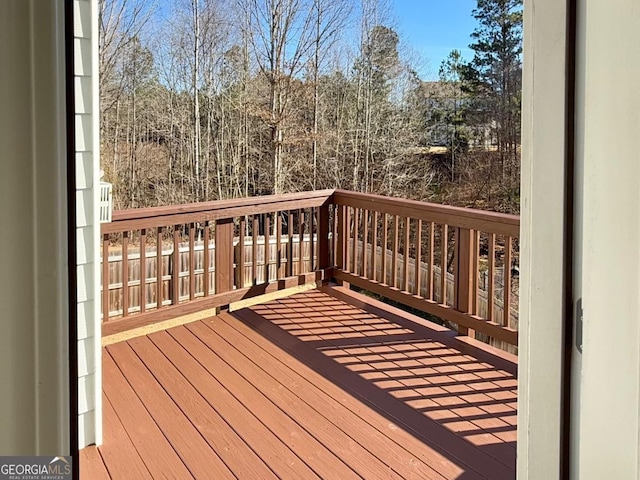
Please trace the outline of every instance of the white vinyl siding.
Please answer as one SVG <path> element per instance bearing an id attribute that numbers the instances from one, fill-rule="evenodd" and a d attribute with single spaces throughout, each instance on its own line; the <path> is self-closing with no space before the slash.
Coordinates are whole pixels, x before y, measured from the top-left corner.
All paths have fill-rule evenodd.
<path id="1" fill-rule="evenodd" d="M 97 3 L 89 0 L 74 0 L 74 87 L 75 91 L 76 197 L 77 290 L 78 340 L 78 369 L 79 447 L 101 443 L 101 394 L 99 300 L 99 223 L 97 211 L 98 160 L 99 156 L 97 137 L 97 43 L 94 35 L 97 31 Z"/>

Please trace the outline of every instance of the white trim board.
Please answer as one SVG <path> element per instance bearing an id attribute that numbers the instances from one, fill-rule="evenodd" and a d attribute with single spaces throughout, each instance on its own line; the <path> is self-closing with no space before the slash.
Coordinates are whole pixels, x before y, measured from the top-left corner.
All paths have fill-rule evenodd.
<path id="1" fill-rule="evenodd" d="M 556 0 L 524 0 L 524 59 L 522 105 L 523 113 L 522 126 L 521 221 L 520 247 L 521 251 L 520 294 L 517 475 L 519 479 L 559 479 L 561 475 L 562 384 L 563 347 L 565 249 L 565 164 L 566 146 L 567 4 Z"/>

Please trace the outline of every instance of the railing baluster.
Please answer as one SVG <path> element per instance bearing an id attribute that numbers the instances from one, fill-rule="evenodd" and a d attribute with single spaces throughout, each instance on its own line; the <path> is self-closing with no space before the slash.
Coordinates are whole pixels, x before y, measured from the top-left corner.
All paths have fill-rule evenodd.
<path id="1" fill-rule="evenodd" d="M 359 226 L 359 209 L 354 208 L 353 221 L 353 247 L 352 262 L 352 266 L 351 270 L 353 274 L 358 275 L 358 244 L 359 232 L 358 234 Z"/>
<path id="2" fill-rule="evenodd" d="M 309 208 L 309 225 L 310 243 L 309 256 L 310 254 L 309 265 L 309 272 L 313 271 L 315 268 L 314 256 L 315 252 L 315 211 L 313 207 Z"/>
<path id="3" fill-rule="evenodd" d="M 409 292 L 409 259 L 410 237 L 410 218 L 406 216 L 404 224 L 405 231 L 404 240 L 404 245 L 403 268 L 404 272 L 403 273 L 403 283 L 404 291 Z"/>
<path id="4" fill-rule="evenodd" d="M 460 288 L 460 281 L 459 283 L 460 276 L 458 270 L 460 260 L 459 256 L 460 236 L 460 228 L 455 228 L 453 232 L 454 233 L 453 252 L 453 260 L 452 264 L 454 284 L 453 285 L 453 301 L 452 305 L 457 309 L 458 303 L 458 295 Z"/>
<path id="5" fill-rule="evenodd" d="M 494 300 L 495 293 L 494 289 L 495 269 L 495 255 L 496 235 L 492 233 L 488 235 L 488 274 L 487 313 L 487 320 L 493 323 L 495 315 L 495 298 Z"/>
<path id="6" fill-rule="evenodd" d="M 368 217 L 369 213 L 368 210 L 363 210 L 362 214 L 363 228 L 362 254 L 362 277 L 369 278 L 367 270 L 367 261 L 368 227 Z"/>
<path id="7" fill-rule="evenodd" d="M 129 304 L 129 300 L 128 261 L 128 248 L 129 232 L 124 230 L 123 234 L 123 238 L 121 250 L 122 266 L 122 293 L 123 317 L 128 316 Z"/>
<path id="8" fill-rule="evenodd" d="M 331 266 L 336 266 L 338 247 L 338 234 L 337 236 L 338 228 L 338 212 L 339 206 L 335 205 L 331 205 L 332 211 L 332 215 L 333 221 L 331 235 L 332 233 L 333 246 L 332 253 L 331 258 L 332 256 Z"/>
<path id="9" fill-rule="evenodd" d="M 293 276 L 293 218 L 292 211 L 288 209 L 287 214 L 287 235 L 288 239 L 286 260 L 287 262 L 287 272 L 286 276 Z"/>
<path id="10" fill-rule="evenodd" d="M 103 234 L 102 251 L 102 306 L 103 322 L 109 321 L 110 305 L 110 292 L 109 287 L 110 281 L 109 250 L 109 234 Z"/>
<path id="11" fill-rule="evenodd" d="M 475 230 L 473 238 L 473 267 L 472 290 L 472 304 L 471 313 L 475 315 L 479 315 L 479 270 L 480 248 L 480 232 Z"/>
<path id="12" fill-rule="evenodd" d="M 382 271 L 381 280 L 383 284 L 388 285 L 387 278 L 387 259 L 388 237 L 388 214 L 384 212 L 383 216 L 382 235 Z"/>
<path id="13" fill-rule="evenodd" d="M 372 242 L 371 265 L 372 265 L 371 270 L 372 270 L 371 279 L 375 281 L 377 280 L 377 243 L 378 215 L 378 211 L 373 211 L 372 230 Z"/>
<path id="14" fill-rule="evenodd" d="M 344 221 L 345 217 L 344 212 L 344 206 L 340 205 L 335 205 L 336 211 L 335 210 L 336 223 L 334 232 L 334 236 L 336 240 L 336 247 L 334 257 L 334 266 L 338 269 L 344 270 L 344 261 L 345 255 L 344 248 L 345 242 L 344 233 L 345 235 Z"/>
<path id="15" fill-rule="evenodd" d="M 442 224 L 441 229 L 441 287 L 441 305 L 447 305 L 447 275 L 448 253 L 448 224 Z"/>
<path id="16" fill-rule="evenodd" d="M 397 276 L 398 272 L 397 265 L 398 247 L 399 233 L 399 216 L 394 214 L 394 230 L 393 237 L 392 260 L 392 280 L 391 285 L 393 288 L 397 288 Z"/>
<path id="17" fill-rule="evenodd" d="M 141 229 L 140 240 L 140 252 L 139 256 L 140 268 L 140 312 L 143 313 L 146 311 L 147 296 L 146 267 L 146 229 Z"/>
<path id="18" fill-rule="evenodd" d="M 162 244 L 162 237 L 163 227 L 157 227 L 156 250 L 156 309 L 161 309 L 163 302 L 163 267 Z"/>
<path id="19" fill-rule="evenodd" d="M 350 268 L 351 262 L 351 249 L 349 248 L 349 244 L 351 236 L 351 208 L 347 206 L 344 206 L 344 233 L 344 239 L 343 246 L 345 254 L 344 259 L 343 269 L 348 272 L 352 272 Z"/>
<path id="20" fill-rule="evenodd" d="M 511 326 L 510 310 L 511 302 L 511 279 L 512 237 L 507 236 L 505 240 L 505 255 L 504 259 L 503 286 L 503 325 L 510 328 Z"/>
<path id="21" fill-rule="evenodd" d="M 282 261 L 281 248 L 282 250 L 282 243 L 281 239 L 282 235 L 282 219 L 281 212 L 275 212 L 276 220 L 276 280 L 278 280 L 282 277 L 281 273 Z"/>
<path id="22" fill-rule="evenodd" d="M 257 240 L 258 234 L 259 223 L 257 215 L 254 214 L 252 220 L 252 285 L 257 285 L 257 264 L 258 244 Z"/>
<path id="23" fill-rule="evenodd" d="M 172 277 L 173 281 L 172 304 L 176 305 L 180 303 L 180 274 L 181 270 L 180 259 L 179 245 L 180 235 L 179 226 L 174 224 L 173 239 L 173 270 Z"/>
<path id="24" fill-rule="evenodd" d="M 303 264 L 304 256 L 304 248 L 303 250 L 304 242 L 304 209 L 298 209 L 298 254 L 298 276 L 304 272 Z"/>
<path id="25" fill-rule="evenodd" d="M 434 302 L 434 254 L 435 232 L 435 227 L 434 222 L 429 222 L 428 239 L 428 281 L 428 299 Z"/>
<path id="26" fill-rule="evenodd" d="M 189 226 L 189 299 L 192 300 L 195 298 L 195 227 L 195 223 L 191 223 Z"/>
<path id="27" fill-rule="evenodd" d="M 347 232 L 347 228 L 345 224 L 346 220 L 346 209 L 348 208 L 343 205 L 336 205 L 336 222 L 337 222 L 335 234 L 337 244 L 336 249 L 335 265 L 338 269 L 346 271 L 346 266 L 347 252 L 346 250 L 347 240 L 346 236 Z"/>
<path id="28" fill-rule="evenodd" d="M 415 241 L 415 254 L 414 273 L 415 277 L 414 284 L 415 295 L 422 297 L 421 290 L 421 268 L 422 244 L 421 246 L 422 238 L 422 220 L 418 219 L 416 224 Z"/>
<path id="29" fill-rule="evenodd" d="M 210 226 L 209 221 L 205 221 L 203 235 L 204 244 L 203 257 L 203 261 L 204 277 L 203 281 L 204 295 L 205 297 L 209 296 L 210 290 L 210 249 L 209 251 L 210 243 Z"/>
<path id="30" fill-rule="evenodd" d="M 264 214 L 264 256 L 265 278 L 265 283 L 268 283 L 270 280 L 270 270 L 269 266 L 270 260 L 270 218 L 269 214 Z"/>
<path id="31" fill-rule="evenodd" d="M 237 288 L 244 288 L 245 284 L 245 235 L 246 221 L 245 216 L 240 217 L 239 232 L 239 250 L 237 270 L 238 272 L 238 277 Z"/>

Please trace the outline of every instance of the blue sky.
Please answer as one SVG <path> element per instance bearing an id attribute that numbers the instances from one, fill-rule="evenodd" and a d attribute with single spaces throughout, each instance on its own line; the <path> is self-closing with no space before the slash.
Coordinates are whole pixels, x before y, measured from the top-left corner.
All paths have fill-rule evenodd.
<path id="1" fill-rule="evenodd" d="M 476 0 L 394 0 L 392 4 L 402 42 L 418 53 L 429 62 L 417 71 L 424 80 L 431 80 L 436 78 L 440 64 L 452 49 L 457 49 L 461 51 L 464 58 L 470 60 L 473 56 L 467 45 L 472 42 L 470 36 L 477 24 L 471 13 L 477 4 Z"/>

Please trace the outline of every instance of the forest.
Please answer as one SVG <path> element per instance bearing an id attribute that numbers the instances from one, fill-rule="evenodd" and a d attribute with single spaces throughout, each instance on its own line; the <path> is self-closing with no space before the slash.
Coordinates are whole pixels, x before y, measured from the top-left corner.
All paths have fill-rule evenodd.
<path id="1" fill-rule="evenodd" d="M 421 80 L 416 56 L 402 38 L 393 19 L 393 1 L 380 0 L 99 0 L 99 46 L 101 165 L 105 181 L 112 182 L 116 209 L 163 205 L 330 188 L 339 188 L 519 214 L 521 69 L 522 65 L 522 0 L 479 0 L 472 14 L 478 25 L 471 34 L 473 57 L 466 59 L 455 49 L 437 69 L 437 79 Z"/>

